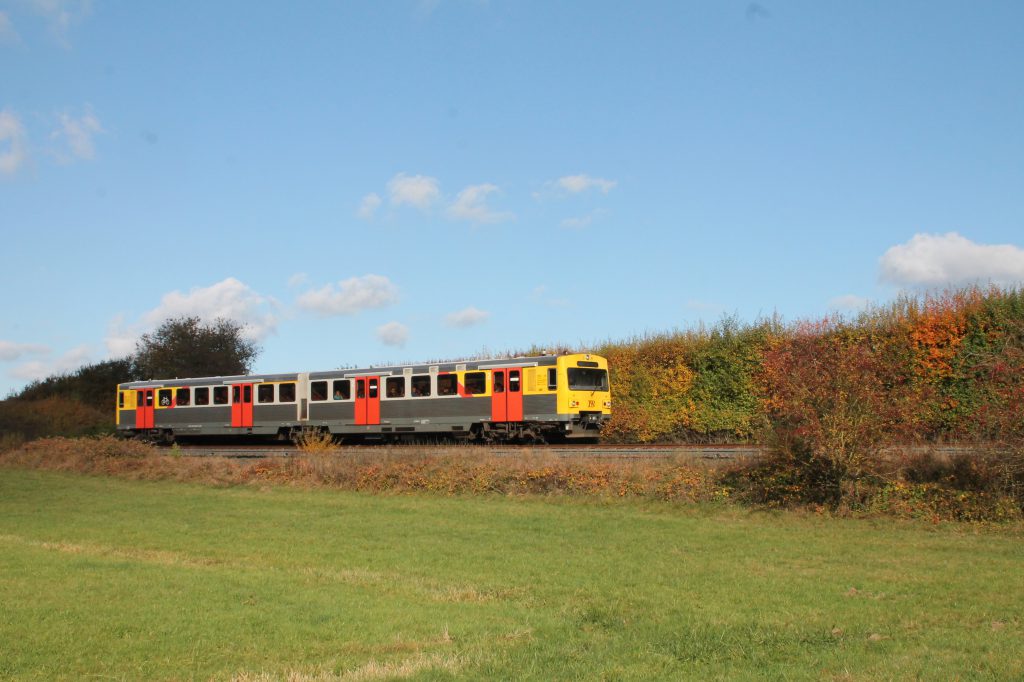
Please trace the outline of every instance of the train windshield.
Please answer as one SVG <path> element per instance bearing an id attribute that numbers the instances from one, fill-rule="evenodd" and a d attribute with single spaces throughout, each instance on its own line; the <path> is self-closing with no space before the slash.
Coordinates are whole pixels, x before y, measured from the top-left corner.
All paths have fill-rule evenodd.
<path id="1" fill-rule="evenodd" d="M 568 380 L 570 390 L 589 391 L 608 391 L 609 387 L 607 370 L 599 369 L 568 368 Z"/>

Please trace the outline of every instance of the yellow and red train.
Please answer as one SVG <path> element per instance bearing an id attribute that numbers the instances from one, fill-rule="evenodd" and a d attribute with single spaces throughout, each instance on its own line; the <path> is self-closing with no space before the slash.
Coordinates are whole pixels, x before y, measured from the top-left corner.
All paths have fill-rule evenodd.
<path id="1" fill-rule="evenodd" d="M 567 439 L 595 439 L 611 414 L 611 397 L 606 359 L 593 354 L 567 354 L 329 371 L 140 381 L 120 384 L 117 390 L 117 430 L 118 434 L 168 442 L 182 436 L 272 436 L 290 440 L 306 432 L 328 432 L 340 440 L 394 440 L 405 437 L 445 436 L 491 442 L 544 442 Z"/>

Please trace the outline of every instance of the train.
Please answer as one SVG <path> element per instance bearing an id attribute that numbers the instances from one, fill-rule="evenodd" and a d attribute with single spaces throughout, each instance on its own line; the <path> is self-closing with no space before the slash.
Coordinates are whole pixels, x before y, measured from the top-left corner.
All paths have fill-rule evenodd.
<path id="1" fill-rule="evenodd" d="M 611 395 L 607 359 L 591 353 L 565 354 L 292 373 L 188 378 L 126 382 L 117 386 L 116 431 L 119 436 L 168 443 L 192 437 L 298 439 L 308 434 L 328 434 L 338 442 L 385 441 L 440 438 L 491 443 L 595 442 L 611 416 Z"/>

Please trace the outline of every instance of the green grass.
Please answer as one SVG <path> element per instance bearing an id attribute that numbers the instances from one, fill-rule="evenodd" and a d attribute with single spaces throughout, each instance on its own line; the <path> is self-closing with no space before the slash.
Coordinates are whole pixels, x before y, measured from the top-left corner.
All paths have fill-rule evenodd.
<path id="1" fill-rule="evenodd" d="M 0 470 L 0 679 L 386 679 L 823 679 L 1018 679 L 1024 676 L 1024 550 L 1019 526 L 998 530 L 756 513 L 729 508 L 491 497 L 375 496 L 326 490 L 216 488 L 170 483 L 148 483 L 32 471 Z"/>

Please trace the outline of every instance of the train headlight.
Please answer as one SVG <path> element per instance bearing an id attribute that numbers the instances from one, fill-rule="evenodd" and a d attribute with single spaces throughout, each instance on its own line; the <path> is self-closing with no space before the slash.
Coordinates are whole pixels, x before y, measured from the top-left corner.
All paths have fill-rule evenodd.
<path id="1" fill-rule="evenodd" d="M 605 401 L 604 403 L 604 407 L 607 408 L 611 408 L 611 401 Z"/>
<path id="2" fill-rule="evenodd" d="M 574 408 L 579 406 L 579 401 L 572 400 L 571 402 L 570 400 L 569 406 L 570 408 Z"/>

